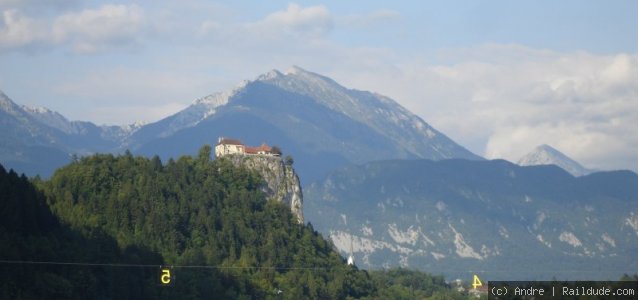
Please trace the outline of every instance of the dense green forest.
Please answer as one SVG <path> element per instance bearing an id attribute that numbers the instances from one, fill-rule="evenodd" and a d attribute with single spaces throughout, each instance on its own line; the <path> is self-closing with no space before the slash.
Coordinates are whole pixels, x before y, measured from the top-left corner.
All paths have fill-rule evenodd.
<path id="1" fill-rule="evenodd" d="M 0 298 L 7 299 L 247 299 L 382 299 L 461 298 L 441 277 L 408 270 L 364 271 L 347 265 L 331 244 L 313 229 L 311 224 L 299 225 L 287 206 L 267 199 L 259 188 L 263 181 L 256 173 L 234 166 L 225 159 L 211 160 L 211 148 L 205 145 L 196 157 L 184 156 L 163 164 L 157 156 L 151 159 L 130 155 L 95 155 L 79 159 L 60 169 L 48 180 L 30 179 L 0 167 Z M 160 286 L 160 266 L 171 266 L 171 286 Z"/>

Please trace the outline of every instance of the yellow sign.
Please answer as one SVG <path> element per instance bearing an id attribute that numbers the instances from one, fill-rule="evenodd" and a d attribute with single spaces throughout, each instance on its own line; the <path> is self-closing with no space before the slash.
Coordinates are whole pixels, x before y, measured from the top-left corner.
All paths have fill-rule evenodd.
<path id="1" fill-rule="evenodd" d="M 172 285 L 173 280 L 172 275 L 172 269 L 167 267 L 160 267 L 160 285 L 164 286 L 168 286 Z"/>
<path id="2" fill-rule="evenodd" d="M 473 275 L 473 283 L 472 285 L 473 289 L 477 289 L 479 287 L 483 285 L 481 281 L 477 275 Z"/>

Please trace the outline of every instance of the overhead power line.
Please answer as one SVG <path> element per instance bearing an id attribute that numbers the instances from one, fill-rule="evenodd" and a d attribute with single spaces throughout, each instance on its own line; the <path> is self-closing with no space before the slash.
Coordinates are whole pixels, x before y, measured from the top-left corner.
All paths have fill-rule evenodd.
<path id="1" fill-rule="evenodd" d="M 280 267 L 256 266 L 224 266 L 202 265 L 182 265 L 160 264 L 141 264 L 119 263 L 97 263 L 75 262 L 44 261 L 18 260 L 0 260 L 0 263 L 5 264 L 18 264 L 41 265 L 56 265 L 79 266 L 111 267 L 127 267 L 150 268 L 170 267 L 173 268 L 190 268 L 213 269 L 259 269 L 282 270 L 309 270 L 316 269 L 314 270 L 325 269 L 335 269 L 332 267 Z"/>

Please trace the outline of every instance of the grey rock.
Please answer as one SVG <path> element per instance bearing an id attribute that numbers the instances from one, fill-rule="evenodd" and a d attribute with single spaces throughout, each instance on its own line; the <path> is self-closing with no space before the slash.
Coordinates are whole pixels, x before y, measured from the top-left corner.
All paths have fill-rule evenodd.
<path id="1" fill-rule="evenodd" d="M 241 166 L 254 171 L 261 175 L 266 182 L 262 187 L 262 191 L 271 199 L 282 202 L 288 205 L 300 224 L 304 224 L 303 207 L 303 194 L 299 179 L 292 165 L 286 164 L 282 158 L 278 156 L 233 154 L 231 155 L 226 155 L 220 159 L 228 159 L 236 166 Z"/>

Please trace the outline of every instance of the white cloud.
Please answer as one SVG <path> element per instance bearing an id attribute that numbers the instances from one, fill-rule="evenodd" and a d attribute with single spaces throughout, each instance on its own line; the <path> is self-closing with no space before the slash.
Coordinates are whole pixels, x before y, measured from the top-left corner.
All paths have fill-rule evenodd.
<path id="1" fill-rule="evenodd" d="M 291 2 L 285 10 L 276 11 L 259 20 L 253 22 L 233 23 L 223 23 L 218 20 L 206 20 L 200 23 L 200 27 L 198 32 L 200 36 L 207 34 L 236 46 L 244 47 L 248 45 L 277 46 L 277 44 L 322 39 L 334 29 L 334 20 L 329 10 L 324 6 L 315 6 L 303 7 Z"/>
<path id="2" fill-rule="evenodd" d="M 206 20 L 202 22 L 201 23 L 198 34 L 202 36 L 218 31 L 223 30 L 223 27 L 221 23 L 216 21 L 210 20 Z"/>
<path id="3" fill-rule="evenodd" d="M 17 10 L 13 9 L 2 11 L 2 18 L 0 21 L 0 50 L 11 50 L 23 47 L 30 47 L 42 41 L 45 37 L 42 33 L 42 26 L 32 19 L 22 14 Z"/>
<path id="4" fill-rule="evenodd" d="M 3 11 L 0 21 L 0 50 L 15 51 L 51 48 L 55 46 L 70 46 L 73 52 L 80 53 L 92 53 L 110 49 L 138 45 L 148 29 L 143 9 L 136 5 L 104 5 L 96 9 L 87 9 L 75 12 L 69 12 L 50 18 L 43 16 L 37 19 L 26 15 L 16 9 L 8 9 Z"/>
<path id="5" fill-rule="evenodd" d="M 138 5 L 104 5 L 97 9 L 89 9 L 78 12 L 68 13 L 60 16 L 54 21 L 52 31 L 53 39 L 58 42 L 68 42 L 72 44 L 74 51 L 81 53 L 90 53 L 113 47 L 138 43 L 140 33 L 144 30 L 145 22 L 144 11 Z"/>
<path id="6" fill-rule="evenodd" d="M 78 4 L 79 0 L 0 0 L 0 7 L 8 7 L 12 8 L 21 7 L 32 8 L 30 7 L 51 8 L 64 8 L 72 6 Z"/>
<path id="7" fill-rule="evenodd" d="M 377 68 L 376 72 L 362 72 L 352 75 L 341 75 L 351 86 L 378 91 L 396 99 L 460 143 L 489 158 L 503 158 L 514 161 L 539 144 L 550 144 L 588 167 L 604 169 L 628 168 L 638 171 L 638 134 L 635 130 L 638 126 L 638 54 L 596 55 L 582 52 L 564 53 L 507 45 L 488 45 L 472 49 L 464 49 L 458 58 L 446 53 L 446 60 L 457 60 L 454 64 L 436 64 L 409 58 L 394 61 L 393 66 Z"/>
<path id="8" fill-rule="evenodd" d="M 304 8 L 296 4 L 290 3 L 286 10 L 275 12 L 267 16 L 262 20 L 251 25 L 251 26 L 267 30 L 274 30 L 278 31 L 282 30 L 287 33 L 303 35 L 316 36 L 322 35 L 327 33 L 333 28 L 334 24 L 333 18 L 328 10 L 325 6 L 312 6 Z"/>
<path id="9" fill-rule="evenodd" d="M 356 14 L 344 16 L 339 19 L 339 23 L 346 26 L 350 26 L 358 28 L 368 28 L 377 25 L 396 20 L 400 18 L 400 13 L 396 11 L 387 9 L 383 9 L 370 12 L 366 14 Z"/>
<path id="10" fill-rule="evenodd" d="M 532 62 L 522 61 L 518 63 L 484 67 L 470 66 L 456 66 L 462 73 L 461 77 L 468 82 L 476 82 L 477 86 L 465 86 L 471 95 L 470 101 L 465 101 L 471 111 L 482 111 L 482 117 L 475 121 L 488 123 L 491 129 L 484 153 L 489 158 L 505 158 L 514 161 L 538 144 L 550 144 L 592 167 L 634 168 L 638 170 L 638 165 L 627 165 L 627 155 L 638 147 L 638 136 L 632 128 L 638 128 L 638 57 L 624 54 L 608 56 L 598 56 L 587 54 L 557 54 L 554 58 L 543 61 Z M 482 102 L 476 100 L 487 93 Z"/>

